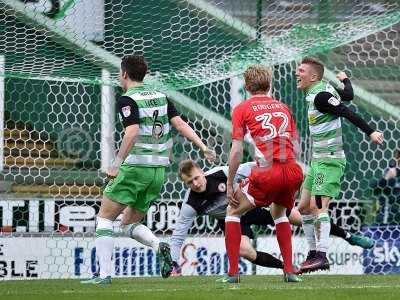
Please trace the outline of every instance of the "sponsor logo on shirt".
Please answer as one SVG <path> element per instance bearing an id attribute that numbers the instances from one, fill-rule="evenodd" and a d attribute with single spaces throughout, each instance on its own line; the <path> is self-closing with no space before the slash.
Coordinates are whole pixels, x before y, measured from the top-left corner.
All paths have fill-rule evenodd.
<path id="1" fill-rule="evenodd" d="M 242 182 L 239 183 L 239 187 L 242 189 L 247 185 L 248 185 L 250 181 L 249 182 L 249 178 L 246 178 L 240 181 Z"/>
<path id="2" fill-rule="evenodd" d="M 328 103 L 334 106 L 339 106 L 340 104 L 340 100 L 334 97 L 331 97 L 328 101 Z"/>

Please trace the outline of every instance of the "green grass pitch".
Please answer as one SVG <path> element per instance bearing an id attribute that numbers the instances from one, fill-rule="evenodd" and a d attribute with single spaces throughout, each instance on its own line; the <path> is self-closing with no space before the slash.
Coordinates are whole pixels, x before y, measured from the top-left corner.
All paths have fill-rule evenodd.
<path id="1" fill-rule="evenodd" d="M 161 279 L 163 278 L 146 278 L 114 279 L 111 285 L 99 286 L 90 286 L 80 284 L 79 280 L 45 280 L 23 281 L 6 281 L 0 282 L 0 300 L 12 299 L 25 300 L 38 299 L 42 300 L 51 299 L 59 300 L 70 299 L 80 299 L 84 300 L 93 299 L 100 300 L 105 299 L 109 300 L 118 299 L 185 300 L 196 299 L 215 300 L 219 299 L 234 300 L 257 299 L 302 300 L 319 299 L 328 300 L 332 299 L 345 300 L 350 299 L 371 300 L 375 299 L 383 300 L 400 299 L 400 276 L 342 276 L 315 275 L 311 276 L 303 276 L 304 282 L 300 283 L 282 283 L 282 276 L 243 276 L 242 281 L 238 287 L 222 287 L 214 283 L 217 277 L 199 276 Z"/>

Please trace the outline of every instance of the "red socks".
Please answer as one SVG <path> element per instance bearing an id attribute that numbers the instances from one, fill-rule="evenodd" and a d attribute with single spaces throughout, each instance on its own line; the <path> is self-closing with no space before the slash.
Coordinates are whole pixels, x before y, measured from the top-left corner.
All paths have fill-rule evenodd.
<path id="1" fill-rule="evenodd" d="M 232 216 L 227 216 L 225 219 L 225 241 L 226 249 L 229 260 L 229 268 L 228 275 L 231 276 L 237 275 L 239 272 L 239 257 L 241 237 L 241 233 L 240 218 Z"/>
<path id="2" fill-rule="evenodd" d="M 291 227 L 286 217 L 275 220 L 276 231 L 276 235 L 282 256 L 284 265 L 284 270 L 283 268 L 284 273 L 293 273 L 292 262 L 292 234 Z"/>

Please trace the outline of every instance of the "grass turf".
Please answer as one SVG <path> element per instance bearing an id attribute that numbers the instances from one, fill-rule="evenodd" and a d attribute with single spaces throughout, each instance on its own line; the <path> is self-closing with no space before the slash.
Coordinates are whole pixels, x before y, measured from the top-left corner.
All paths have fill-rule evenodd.
<path id="1" fill-rule="evenodd" d="M 146 278 L 114 279 L 111 285 L 97 286 L 80 284 L 79 280 L 43 280 L 21 281 L 6 281 L 0 282 L 0 300 L 12 299 L 25 300 L 38 299 L 42 300 L 53 299 L 57 300 L 72 299 L 80 299 L 84 300 L 93 299 L 100 300 L 127 299 L 176 300 L 205 299 L 209 300 L 225 299 L 230 300 L 259 299 L 300 300 L 321 299 L 328 300 L 332 299 L 345 300 L 349 299 L 372 300 L 376 299 L 383 300 L 400 299 L 400 276 L 371 276 L 367 275 L 357 276 L 317 276 L 303 276 L 304 282 L 300 283 L 284 283 L 281 276 L 243 276 L 239 286 L 222 287 L 214 282 L 218 277 L 199 276 L 162 279 L 163 278 Z"/>

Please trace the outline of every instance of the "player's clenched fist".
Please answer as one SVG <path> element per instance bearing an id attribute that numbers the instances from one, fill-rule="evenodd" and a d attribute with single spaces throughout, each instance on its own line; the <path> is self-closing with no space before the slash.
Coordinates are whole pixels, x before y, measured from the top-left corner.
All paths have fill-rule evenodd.
<path id="1" fill-rule="evenodd" d="M 370 136 L 372 142 L 376 144 L 380 144 L 379 145 L 383 144 L 384 140 L 384 138 L 383 133 L 376 131 L 374 131 Z"/>
<path id="2" fill-rule="evenodd" d="M 338 80 L 339 79 L 341 81 L 342 81 L 347 78 L 348 78 L 347 74 L 344 72 L 343 71 L 339 72 L 336 76 Z"/>

